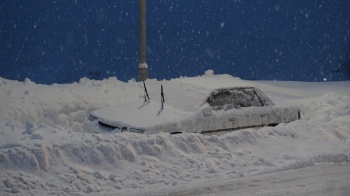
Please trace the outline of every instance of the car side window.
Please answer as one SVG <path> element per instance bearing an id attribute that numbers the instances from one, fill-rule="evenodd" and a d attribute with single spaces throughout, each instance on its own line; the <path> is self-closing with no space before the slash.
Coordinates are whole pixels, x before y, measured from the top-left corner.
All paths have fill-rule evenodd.
<path id="1" fill-rule="evenodd" d="M 238 109 L 242 107 L 261 106 L 263 106 L 263 103 L 256 92 L 255 92 L 254 88 L 234 88 L 230 89 L 222 89 L 212 92 L 211 96 L 207 99 L 207 103 L 211 106 L 213 110 L 218 110 L 222 109 L 226 110 L 234 108 Z"/>

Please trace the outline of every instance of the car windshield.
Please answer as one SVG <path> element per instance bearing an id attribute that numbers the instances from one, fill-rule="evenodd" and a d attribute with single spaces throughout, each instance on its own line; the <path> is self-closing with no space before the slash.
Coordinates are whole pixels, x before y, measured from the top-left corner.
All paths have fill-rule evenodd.
<path id="1" fill-rule="evenodd" d="M 261 99 L 253 88 L 234 88 L 230 89 L 223 89 L 215 90 L 207 100 L 207 103 L 211 106 L 213 110 L 218 110 L 222 109 L 226 110 L 234 108 L 238 109 L 242 107 L 258 106 L 262 106 L 264 105 Z"/>

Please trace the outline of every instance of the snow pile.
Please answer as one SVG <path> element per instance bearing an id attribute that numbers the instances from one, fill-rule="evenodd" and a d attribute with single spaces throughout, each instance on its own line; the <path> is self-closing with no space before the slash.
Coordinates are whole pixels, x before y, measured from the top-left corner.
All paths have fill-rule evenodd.
<path id="1" fill-rule="evenodd" d="M 41 124 L 53 126 L 57 125 L 70 128 L 76 131 L 84 131 L 84 122 L 88 113 L 93 110 L 99 108 L 126 102 L 137 98 L 141 91 L 138 83 L 131 83 L 127 84 L 119 81 L 115 78 L 111 78 L 101 81 L 90 80 L 85 78 L 81 79 L 79 83 L 67 84 L 42 85 L 33 83 L 27 78 L 24 83 L 15 81 L 11 81 L 0 78 L 1 95 L 1 122 L 7 121 L 7 123 L 12 123 L 13 119 L 29 126 L 28 129 L 35 129 Z"/>
<path id="2" fill-rule="evenodd" d="M 307 112 L 304 117 L 308 120 L 318 121 L 326 123 L 333 123 L 339 126 L 347 126 L 350 118 L 350 97 L 330 92 L 319 97 L 313 98 L 309 98 L 301 103 L 302 108 Z"/>
<path id="3" fill-rule="evenodd" d="M 204 182 L 222 179 L 228 179 L 299 168 L 322 164 L 350 163 L 350 82 L 335 89 L 344 93 L 323 93 L 326 88 L 330 91 L 335 87 L 314 83 L 285 83 L 253 82 L 275 100 L 282 100 L 299 104 L 302 109 L 303 119 L 287 124 L 281 124 L 275 127 L 266 127 L 259 130 L 248 129 L 217 135 L 184 134 L 172 135 L 164 133 L 149 135 L 127 133 L 111 134 L 105 133 L 101 134 L 91 133 L 85 128 L 84 122 L 89 112 L 95 109 L 132 101 L 143 98 L 142 84 L 132 81 L 124 83 L 112 78 L 101 81 L 82 79 L 79 83 L 60 85 L 43 85 L 35 84 L 28 80 L 21 82 L 0 79 L 0 181 L 0 195 L 15 193 L 38 195 L 83 195 L 87 193 L 107 195 L 137 195 L 156 190 L 162 191 L 166 187 L 181 188 L 183 184 Z M 152 90 L 160 86 L 161 81 L 147 80 L 148 88 Z"/>

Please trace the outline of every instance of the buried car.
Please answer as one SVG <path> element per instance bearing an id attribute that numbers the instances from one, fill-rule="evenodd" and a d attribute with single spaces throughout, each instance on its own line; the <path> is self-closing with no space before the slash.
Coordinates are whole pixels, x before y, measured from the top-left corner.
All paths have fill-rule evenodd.
<path id="1" fill-rule="evenodd" d="M 201 133 L 205 133 L 236 130 L 237 129 L 262 127 L 267 126 L 274 126 L 281 123 L 286 123 L 300 119 L 300 111 L 298 107 L 286 104 L 280 105 L 275 104 L 259 89 L 253 85 L 240 79 L 227 75 L 204 75 L 206 76 L 180 78 L 163 82 L 162 87 L 149 94 L 149 100 L 141 100 L 100 109 L 91 112 L 87 120 L 87 124 L 90 129 L 95 132 L 121 132 L 125 131 L 150 134 L 159 132 L 180 133 L 184 132 Z"/>

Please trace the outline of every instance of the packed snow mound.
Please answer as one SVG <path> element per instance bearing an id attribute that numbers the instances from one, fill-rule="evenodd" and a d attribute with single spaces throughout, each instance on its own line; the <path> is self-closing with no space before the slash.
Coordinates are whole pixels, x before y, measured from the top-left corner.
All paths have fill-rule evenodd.
<path id="1" fill-rule="evenodd" d="M 0 180 L 0 195 L 14 193 L 40 195 L 58 194 L 63 195 L 82 195 L 86 193 L 112 195 L 138 194 L 148 190 L 152 190 L 162 187 L 180 187 L 184 184 L 221 179 L 227 179 L 306 167 L 314 165 L 346 163 L 350 163 L 350 85 L 340 85 L 337 89 L 345 93 L 324 93 L 327 85 L 303 83 L 294 84 L 290 81 L 286 87 L 281 83 L 271 84 L 255 81 L 254 84 L 262 89 L 275 100 L 281 99 L 298 104 L 302 107 L 303 119 L 287 124 L 281 124 L 275 127 L 266 127 L 258 130 L 248 129 L 217 135 L 186 134 L 172 135 L 164 133 L 149 135 L 128 133 L 110 134 L 106 133 L 98 134 L 88 132 L 84 124 L 89 112 L 95 109 L 132 101 L 143 98 L 143 85 L 134 81 L 124 83 L 114 78 L 98 81 L 83 79 L 78 83 L 59 85 L 40 85 L 27 80 L 23 82 L 13 81 L 0 78 Z M 149 90 L 158 88 L 163 81 L 147 80 Z M 311 88 L 314 93 L 309 97 Z M 331 92 L 334 86 L 327 89 Z M 296 99 L 295 92 L 299 93 Z"/>
<path id="2" fill-rule="evenodd" d="M 128 83 L 123 83 L 115 78 L 111 78 L 100 81 L 90 80 L 86 78 L 82 78 L 79 83 L 67 84 L 60 84 L 46 85 L 36 84 L 27 79 L 24 82 L 12 81 L 0 78 L 1 95 L 1 111 L 0 116 L 3 120 L 3 123 L 5 119 L 10 123 L 14 120 L 18 121 L 30 127 L 29 129 L 35 129 L 42 124 L 53 126 L 57 126 L 68 127 L 75 131 L 85 131 L 85 127 L 84 123 L 87 115 L 92 111 L 102 107 L 107 107 L 112 104 L 124 103 L 139 98 L 139 95 L 142 91 L 139 84 L 134 82 Z"/>
<path id="3" fill-rule="evenodd" d="M 340 126 L 346 125 L 350 118 L 350 96 L 343 95 L 337 94 L 331 92 L 323 95 L 319 97 L 310 98 L 303 100 L 300 104 L 302 109 L 306 111 L 304 115 L 305 119 L 310 120 L 315 120 L 327 123 L 332 123 L 337 124 Z"/>

